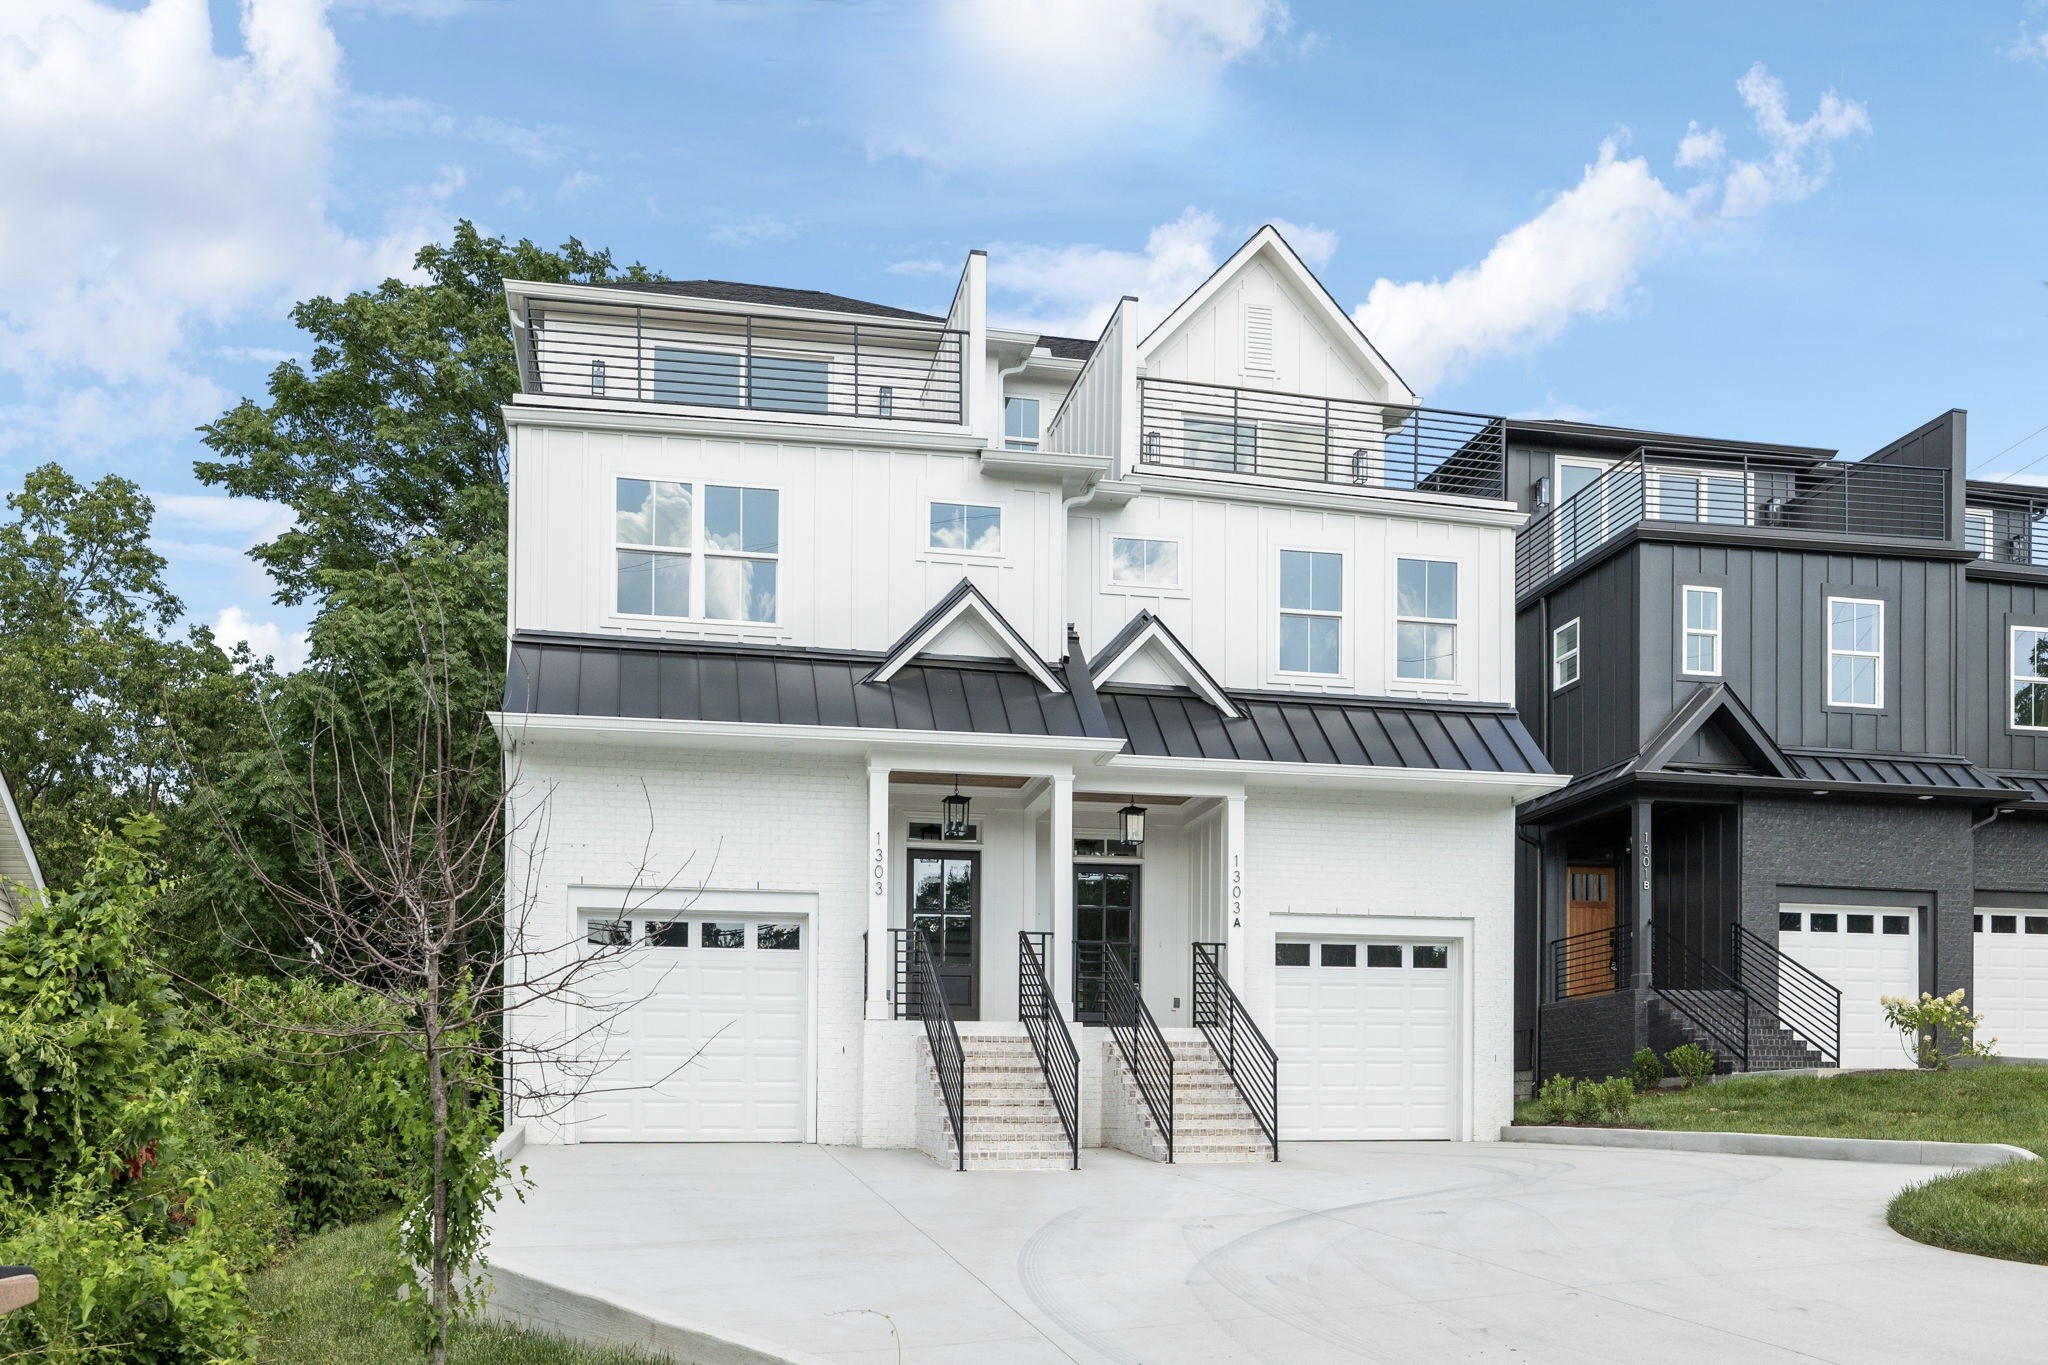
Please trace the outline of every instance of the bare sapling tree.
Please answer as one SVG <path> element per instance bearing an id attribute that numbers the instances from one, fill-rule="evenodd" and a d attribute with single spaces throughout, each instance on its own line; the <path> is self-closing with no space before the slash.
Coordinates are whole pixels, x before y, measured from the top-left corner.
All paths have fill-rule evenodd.
<path id="1" fill-rule="evenodd" d="M 618 1054 L 606 1044 L 621 1015 L 661 985 L 658 979 L 635 991 L 627 961 L 643 950 L 630 933 L 581 931 L 564 896 L 542 895 L 550 793 L 520 779 L 517 744 L 503 744 L 481 707 L 463 704 L 432 609 L 412 603 L 419 655 L 404 676 L 355 677 L 346 665 L 327 665 L 318 715 L 285 728 L 265 709 L 267 756 L 281 791 L 270 841 L 262 849 L 224 817 L 216 828 L 279 915 L 269 940 L 248 943 L 281 971 L 344 983 L 389 1005 L 377 1018 L 257 1021 L 286 1033 L 315 1034 L 367 1049 L 397 1041 L 418 1058 L 419 1095 L 397 1097 L 396 1122 L 420 1172 L 398 1225 L 396 1250 L 407 1307 L 429 1360 L 445 1362 L 451 1321 L 482 1306 L 488 1217 L 508 1187 L 523 1198 L 523 1184 L 494 1142 L 508 1117 L 544 1122 L 577 1101 L 610 1091 L 659 1086 L 690 1065 L 715 1035 L 666 1075 L 610 1085 Z M 686 913 L 704 877 L 689 878 L 695 854 L 657 860 L 654 811 L 649 801 L 647 842 L 600 912 L 624 922 L 653 904 L 665 915 Z"/>

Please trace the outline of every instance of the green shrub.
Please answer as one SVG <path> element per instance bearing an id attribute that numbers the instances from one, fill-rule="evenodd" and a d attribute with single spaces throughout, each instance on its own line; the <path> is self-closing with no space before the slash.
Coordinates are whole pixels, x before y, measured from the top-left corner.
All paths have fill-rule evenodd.
<path id="1" fill-rule="evenodd" d="M 1571 1077 L 1556 1075 L 1541 1084 L 1536 1099 L 1539 1114 L 1545 1123 L 1556 1124 L 1575 1122 L 1578 1105 L 1578 1082 Z"/>
<path id="2" fill-rule="evenodd" d="M 216 999 L 194 1006 L 195 1028 L 187 1034 L 195 1059 L 195 1094 L 229 1132 L 273 1154 L 282 1165 L 292 1225 L 300 1233 L 365 1220 L 398 1204 L 404 1187 L 405 1161 L 400 1144 L 403 1097 L 419 1087 L 419 1058 L 395 1039 L 369 1041 L 333 1036 L 389 1022 L 390 1006 L 349 986 L 248 979 L 216 983 Z"/>
<path id="3" fill-rule="evenodd" d="M 1716 1059 L 1713 1053 L 1694 1044 L 1688 1043 L 1671 1050 L 1667 1055 L 1671 1068 L 1680 1078 L 1685 1088 L 1693 1088 L 1709 1078 L 1714 1073 Z"/>
<path id="4" fill-rule="evenodd" d="M 1632 1058 L 1632 1073 L 1635 1090 L 1645 1092 L 1656 1089 L 1666 1075 L 1666 1067 L 1654 1050 L 1646 1047 L 1637 1051 Z"/>
<path id="5" fill-rule="evenodd" d="M 1627 1123 L 1636 1091 L 1634 1081 L 1628 1077 L 1614 1077 L 1595 1083 L 1588 1083 L 1580 1088 L 1587 1107 L 1593 1111 L 1594 1117 L 1588 1121 L 1605 1121 L 1617 1124 Z"/>
<path id="6" fill-rule="evenodd" d="M 1966 990 L 1960 988 L 1943 997 L 1925 991 L 1919 998 L 1882 996 L 1879 1001 L 1890 1026 L 1901 1034 L 1902 1046 L 1918 1067 L 1927 1070 L 1947 1070 L 1952 1057 L 1983 1058 L 1995 1055 L 1995 1040 L 1975 1037 L 1983 1017 L 1965 1005 Z"/>

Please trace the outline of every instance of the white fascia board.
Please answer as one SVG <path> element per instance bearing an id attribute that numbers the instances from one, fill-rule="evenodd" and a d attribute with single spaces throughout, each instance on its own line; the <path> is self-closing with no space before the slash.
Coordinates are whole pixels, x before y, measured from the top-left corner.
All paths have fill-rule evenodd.
<path id="1" fill-rule="evenodd" d="M 863 321 L 881 327 L 935 331 L 948 330 L 944 318 L 912 318 L 742 301 L 704 299 L 691 296 L 640 290 L 622 286 L 506 280 L 504 285 L 509 299 L 530 299 L 591 305 L 781 317 L 798 320 L 844 323 Z"/>
<path id="2" fill-rule="evenodd" d="M 1216 498 L 1220 500 L 1323 509 L 1513 529 L 1520 529 L 1531 515 L 1505 500 L 1466 498 L 1382 488 L 1344 486 L 1327 488 L 1310 485 L 1284 485 L 1251 477 L 1209 472 L 1199 476 L 1163 473 L 1147 468 L 1130 471 L 1122 481 L 1136 484 L 1143 492 Z"/>
<path id="3" fill-rule="evenodd" d="M 605 400 L 601 407 L 587 399 L 521 394 L 500 409 L 507 425 L 656 434 L 701 435 L 814 444 L 840 444 L 892 450 L 920 449 L 969 454 L 989 448 L 986 438 L 956 425 L 890 421 L 878 418 L 816 418 L 802 422 L 762 417 L 725 417 L 676 411 L 675 406 L 627 399 Z"/>
<path id="4" fill-rule="evenodd" d="M 4 832 L 17 844 L 29 874 L 28 883 L 39 895 L 47 889 L 36 854 L 4 776 L 0 776 L 0 820 L 4 820 Z"/>
<path id="5" fill-rule="evenodd" d="M 1229 718 L 1240 718 L 1239 709 L 1202 666 L 1156 618 L 1147 624 L 1124 648 L 1111 658 L 1091 663 L 1091 677 L 1098 686 L 1111 680 L 1118 670 L 1149 645 L 1163 649 L 1178 665 L 1193 689 L 1206 701 Z"/>
<path id="6" fill-rule="evenodd" d="M 1108 474 L 1112 462 L 1108 456 L 1029 450 L 1015 450 L 989 445 L 980 452 L 980 465 L 987 472 L 1011 477 L 1041 480 L 1056 480 L 1080 492 L 1099 482 Z"/>
<path id="7" fill-rule="evenodd" d="M 1021 636 L 977 591 L 965 592 L 951 608 L 937 617 L 916 636 L 906 641 L 863 681 L 885 683 L 929 647 L 930 643 L 970 612 L 1006 646 L 1013 661 L 1032 675 L 1043 689 L 1062 695 L 1067 690 Z"/>
<path id="8" fill-rule="evenodd" d="M 763 748 L 845 754 L 899 754 L 930 765 L 936 757 L 950 755 L 942 765 L 947 770 L 1013 772 L 995 761 L 1005 754 L 1040 765 L 1059 757 L 1068 763 L 1052 765 L 1063 770 L 1074 762 L 1098 765 L 1124 747 L 1122 739 L 916 731 L 900 729 L 655 719 L 651 718 L 537 715 L 490 712 L 488 716 L 504 748 L 511 749 L 528 740 L 689 749 Z"/>
<path id="9" fill-rule="evenodd" d="M 1570 780 L 1569 776 L 1513 773 L 1492 773 L 1350 765 L 1135 756 L 1114 757 L 1105 767 L 1111 773 L 1153 774 L 1169 782 L 1175 774 L 1236 777 L 1247 787 L 1295 787 L 1380 790 L 1418 795 L 1474 796 L 1517 805 L 1565 786 Z"/>

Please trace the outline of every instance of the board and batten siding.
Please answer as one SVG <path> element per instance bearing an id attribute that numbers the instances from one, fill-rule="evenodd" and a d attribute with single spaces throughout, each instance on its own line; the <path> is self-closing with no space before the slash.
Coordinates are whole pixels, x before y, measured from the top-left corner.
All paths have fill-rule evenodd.
<path id="1" fill-rule="evenodd" d="M 1056 550 L 1062 509 L 1052 489 L 1008 483 L 983 475 L 971 455 L 905 449 L 514 425 L 512 433 L 512 626 L 515 631 L 546 631 L 826 648 L 885 650 L 963 577 L 970 577 L 1044 658 L 1055 661 L 1065 650 Z M 620 476 L 779 489 L 778 621 L 773 626 L 625 617 L 615 612 L 614 480 Z M 999 505 L 1003 510 L 1001 554 L 989 557 L 936 553 L 927 548 L 932 499 Z"/>
<path id="2" fill-rule="evenodd" d="M 1964 755 L 1981 764 L 1996 769 L 2048 772 L 2048 732 L 2015 730 L 2011 723 L 2009 635 L 2014 626 L 2048 626 L 2048 581 L 2036 583 L 1967 575 L 1965 584 L 1959 672 L 1963 691 Z"/>
<path id="3" fill-rule="evenodd" d="M 1579 775 L 1596 771 L 1635 755 L 1639 744 L 1637 675 L 1640 640 L 1637 568 L 1631 552 L 1606 559 L 1519 612 L 1517 645 L 1518 709 L 1557 771 Z M 1580 680 L 1558 691 L 1552 688 L 1551 637 L 1556 628 L 1576 618 L 1580 623 Z"/>
<path id="4" fill-rule="evenodd" d="M 1681 676 L 1681 592 L 1686 584 L 1723 588 L 1723 677 L 1778 743 L 1799 747 L 1938 754 L 1956 754 L 1954 673 L 1944 658 L 1953 637 L 1961 566 L 1950 560 L 1835 554 L 1760 547 L 1643 541 L 1624 554 L 1639 566 L 1641 638 L 1639 743 L 1654 734 L 1703 680 Z M 1827 703 L 1827 597 L 1860 595 L 1885 602 L 1883 706 L 1873 710 L 1831 707 Z"/>
<path id="5" fill-rule="evenodd" d="M 1232 502 L 1206 497 L 1155 494 L 1138 498 L 1119 510 L 1073 515 L 1068 542 L 1069 611 L 1091 656 L 1142 609 L 1160 617 L 1225 687 L 1513 702 L 1512 529 L 1352 511 Z M 1344 555 L 1345 602 L 1340 674 L 1327 680 L 1279 673 L 1279 553 L 1284 549 L 1334 551 Z M 1403 556 L 1447 560 L 1459 565 L 1458 677 L 1448 684 L 1395 677 L 1395 560 Z M 1177 590 L 1142 588 L 1111 583 L 1111 542 L 1116 535 L 1168 539 L 1179 542 L 1182 584 Z"/>
<path id="6" fill-rule="evenodd" d="M 1145 362 L 1148 377 L 1378 402 L 1387 401 L 1387 388 L 1378 376 L 1363 372 L 1327 332 L 1327 317 L 1262 258 L 1254 258 L 1152 349 Z M 1271 368 L 1247 364 L 1246 326 L 1247 308 L 1271 310 Z"/>

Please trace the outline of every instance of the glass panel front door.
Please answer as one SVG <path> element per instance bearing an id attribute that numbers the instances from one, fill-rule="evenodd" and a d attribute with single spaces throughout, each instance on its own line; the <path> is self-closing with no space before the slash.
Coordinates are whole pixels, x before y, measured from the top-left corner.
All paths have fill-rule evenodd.
<path id="1" fill-rule="evenodd" d="M 1113 952 L 1125 963 L 1134 982 L 1141 981 L 1139 958 L 1139 868 L 1131 865 L 1075 865 L 1075 963 L 1074 997 L 1079 1021 L 1102 1023 L 1105 1017 L 1103 995 L 1106 954 Z"/>
<path id="2" fill-rule="evenodd" d="M 978 934 L 979 858 L 977 854 L 912 851 L 909 856 L 910 924 L 929 936 L 948 1003 L 955 1020 L 979 1019 L 976 959 Z"/>

